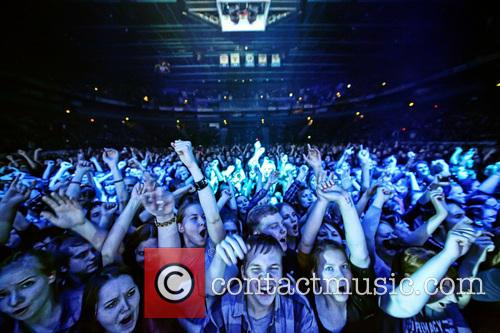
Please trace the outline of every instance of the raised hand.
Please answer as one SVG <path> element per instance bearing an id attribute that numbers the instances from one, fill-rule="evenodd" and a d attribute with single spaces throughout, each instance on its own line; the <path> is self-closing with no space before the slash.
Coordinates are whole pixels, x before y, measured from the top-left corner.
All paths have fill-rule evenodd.
<path id="1" fill-rule="evenodd" d="M 443 252 L 450 256 L 454 260 L 462 256 L 468 252 L 472 245 L 480 234 L 480 231 L 476 231 L 473 227 L 472 223 L 468 222 L 462 222 L 455 225 L 448 233 L 446 241 L 444 247 Z"/>
<path id="2" fill-rule="evenodd" d="M 172 148 L 173 147 L 179 158 L 182 162 L 188 169 L 196 165 L 197 163 L 195 158 L 193 154 L 192 145 L 190 141 L 186 141 L 176 140 L 177 141 L 171 143 Z"/>
<path id="3" fill-rule="evenodd" d="M 346 156 L 350 156 L 354 154 L 354 147 L 350 146 L 351 147 L 347 147 L 344 152 L 344 153 Z"/>
<path id="4" fill-rule="evenodd" d="M 145 192 L 145 187 L 143 183 L 139 183 L 139 182 L 134 185 L 134 186 L 131 193 L 131 197 L 130 200 L 141 201 L 142 197 L 142 196 Z"/>
<path id="5" fill-rule="evenodd" d="M 103 216 L 109 217 L 113 216 L 118 209 L 118 204 L 114 203 L 103 203 L 101 206 L 101 212 Z"/>
<path id="6" fill-rule="evenodd" d="M 430 200 L 438 214 L 447 215 L 447 209 L 446 209 L 444 196 L 443 189 L 440 187 L 437 188 L 429 192 Z"/>
<path id="7" fill-rule="evenodd" d="M 358 159 L 361 165 L 369 165 L 370 163 L 370 155 L 368 149 L 364 149 L 362 144 L 358 153 Z"/>
<path id="8" fill-rule="evenodd" d="M 62 161 L 60 165 L 61 169 L 63 169 L 67 170 L 73 167 L 73 164 L 69 162 L 63 161 Z"/>
<path id="9" fill-rule="evenodd" d="M 416 158 L 416 154 L 412 151 L 409 151 L 407 154 L 407 158 L 410 160 L 412 160 Z"/>
<path id="10" fill-rule="evenodd" d="M 216 254 L 223 260 L 225 264 L 229 266 L 237 264 L 238 258 L 243 260 L 245 255 L 248 251 L 247 246 L 239 235 L 227 235 L 221 242 L 217 244 L 216 249 Z"/>
<path id="11" fill-rule="evenodd" d="M 83 160 L 79 160 L 76 169 L 77 174 L 78 173 L 84 174 L 93 170 L 93 165 L 91 162 Z"/>
<path id="12" fill-rule="evenodd" d="M 20 181 L 20 177 L 18 174 L 9 187 L 7 191 L 1 200 L 1 203 L 12 207 L 16 206 L 27 200 L 30 196 L 31 192 L 31 189 L 24 185 Z"/>
<path id="13" fill-rule="evenodd" d="M 321 164 L 322 160 L 321 159 L 321 154 L 320 152 L 317 148 L 313 147 L 315 148 L 311 147 L 308 143 L 308 151 L 307 155 L 303 154 L 303 157 L 306 162 L 315 170 L 317 170 L 321 169 Z"/>
<path id="14" fill-rule="evenodd" d="M 146 186 L 144 192 L 141 196 L 141 200 L 144 207 L 148 212 L 158 218 L 167 217 L 173 214 L 174 204 L 175 203 L 173 194 L 164 190 L 163 188 L 159 186 L 154 188 L 150 186 Z"/>
<path id="15" fill-rule="evenodd" d="M 298 182 L 305 183 L 309 169 L 307 165 L 304 165 L 300 166 L 298 174 L 296 178 Z"/>
<path id="16" fill-rule="evenodd" d="M 332 172 L 330 175 L 326 175 L 326 173 L 320 174 L 317 184 L 317 193 L 319 198 L 329 201 L 334 202 L 338 202 L 342 200 L 344 196 L 345 192 L 337 183 L 339 182 L 335 180 L 335 176 Z"/>
<path id="17" fill-rule="evenodd" d="M 119 158 L 119 153 L 116 149 L 108 148 L 104 148 L 104 153 L 103 151 L 102 157 L 103 161 L 110 167 L 112 166 L 116 166 L 118 162 Z"/>
<path id="18" fill-rule="evenodd" d="M 84 224 L 85 220 L 85 216 L 83 211 L 77 201 L 69 199 L 69 198 L 63 195 L 59 195 L 54 192 L 49 196 L 45 196 L 41 199 L 55 212 L 53 213 L 45 211 L 41 213 L 42 216 L 58 227 L 66 229 L 71 229 L 83 224 Z"/>
<path id="19" fill-rule="evenodd" d="M 487 253 L 495 250 L 495 245 L 492 239 L 495 236 L 492 234 L 487 232 L 483 232 L 479 237 L 477 237 L 469 252 L 467 256 L 470 260 L 475 261 L 481 263 L 486 260 Z"/>

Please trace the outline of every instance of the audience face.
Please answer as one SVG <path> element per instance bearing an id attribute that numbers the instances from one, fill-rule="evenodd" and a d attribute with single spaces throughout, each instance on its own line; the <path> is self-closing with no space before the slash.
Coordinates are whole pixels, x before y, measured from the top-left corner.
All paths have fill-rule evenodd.
<path id="1" fill-rule="evenodd" d="M 107 281 L 101 288 L 99 292 L 98 302 L 96 306 L 96 317 L 99 323 L 107 332 L 111 333 L 132 332 L 136 325 L 139 315 L 139 310 L 140 296 L 139 289 L 130 276 L 126 275 L 122 275 L 114 279 Z"/>
<path id="2" fill-rule="evenodd" d="M 149 239 L 142 241 L 137 247 L 135 251 L 135 259 L 138 264 L 142 267 L 144 266 L 144 253 L 146 248 L 158 248 L 158 242 L 157 238 L 149 238 Z"/>
<path id="3" fill-rule="evenodd" d="M 430 171 L 428 165 L 425 163 L 418 163 L 416 166 L 416 173 L 417 177 L 422 178 L 426 177 L 430 175 Z"/>
<path id="4" fill-rule="evenodd" d="M 242 275 L 244 278 L 248 279 L 249 283 L 248 289 L 250 293 L 246 295 L 248 302 L 252 304 L 254 307 L 267 308 L 271 306 L 275 300 L 278 281 L 283 276 L 282 265 L 282 259 L 281 254 L 277 249 L 273 248 L 267 254 L 261 253 L 255 253 L 251 250 L 247 254 Z M 265 279 L 269 277 L 268 281 Z"/>
<path id="5" fill-rule="evenodd" d="M 27 256 L 20 260 L 24 262 L 15 261 L 0 269 L 0 311 L 16 320 L 25 321 L 35 320 L 45 315 L 43 310 L 48 308 L 50 302 L 53 301 L 52 287 L 55 282 L 55 275 L 49 276 L 42 273 L 38 268 L 40 264 L 36 258 Z"/>
<path id="6" fill-rule="evenodd" d="M 102 213 L 101 205 L 95 205 L 90 211 L 90 221 L 96 225 L 99 225 L 100 221 L 101 221 Z"/>
<path id="7" fill-rule="evenodd" d="M 381 254 L 381 255 L 393 257 L 397 252 L 400 246 L 398 242 L 397 243 L 398 237 L 394 234 L 394 230 L 391 225 L 387 223 L 381 222 L 377 230 L 375 241 L 377 252 Z"/>
<path id="8" fill-rule="evenodd" d="M 286 227 L 284 226 L 282 217 L 279 213 L 275 213 L 277 214 L 268 215 L 262 218 L 261 219 L 258 226 L 257 225 L 256 233 L 259 233 L 271 236 L 277 240 L 280 244 L 283 250 L 286 251 L 287 247 L 286 237 L 287 237 Z"/>
<path id="9" fill-rule="evenodd" d="M 338 302 L 344 303 L 348 300 L 349 296 L 348 292 L 351 291 L 351 285 L 352 275 L 349 263 L 343 251 L 336 249 L 328 249 L 320 254 L 316 273 L 320 280 L 322 291 L 333 294 L 334 299 Z"/>
<path id="10" fill-rule="evenodd" d="M 334 227 L 327 223 L 323 223 L 320 228 L 317 236 L 316 239 L 317 242 L 330 241 L 334 242 L 337 244 L 342 244 L 342 237 Z"/>
<path id="11" fill-rule="evenodd" d="M 280 212 L 281 217 L 282 215 L 283 220 L 283 224 L 285 225 L 287 233 L 289 236 L 296 237 L 299 235 L 299 227 L 298 225 L 299 217 L 295 211 L 290 205 L 284 204 L 281 209 Z"/>
<path id="12" fill-rule="evenodd" d="M 451 184 L 451 189 L 449 195 L 448 194 L 448 199 L 452 199 L 462 204 L 465 204 L 466 200 L 466 195 L 463 190 L 461 186 L 457 184 L 453 184 L 452 186 Z"/>
<path id="13" fill-rule="evenodd" d="M 180 166 L 176 169 L 175 176 L 176 178 L 182 181 L 184 181 L 191 176 L 188 170 L 185 166 Z"/>
<path id="14" fill-rule="evenodd" d="M 188 247 L 204 247 L 206 243 L 207 239 L 207 233 L 205 215 L 200 205 L 198 204 L 190 204 L 184 211 L 184 215 L 180 225 L 179 226 L 179 231 L 183 236 L 187 248 Z"/>
<path id="15" fill-rule="evenodd" d="M 316 199 L 316 197 L 312 191 L 308 189 L 305 189 L 300 192 L 298 197 L 299 205 L 304 208 L 306 209 L 309 208 Z"/>
<path id="16" fill-rule="evenodd" d="M 241 212 L 246 214 L 249 203 L 249 201 L 247 197 L 243 195 L 241 195 L 236 198 L 236 201 L 239 212 L 240 210 Z"/>
<path id="17" fill-rule="evenodd" d="M 472 222 L 466 215 L 464 210 L 461 207 L 454 203 L 449 203 L 448 202 L 447 207 L 448 214 L 445 220 L 446 226 L 448 230 L 450 230 L 457 224 L 463 222 Z"/>
<path id="18" fill-rule="evenodd" d="M 99 259 L 96 251 L 91 245 L 87 243 L 83 243 L 83 244 L 69 248 L 71 255 L 69 259 L 69 268 L 68 266 L 69 273 L 77 275 L 81 275 L 85 276 L 89 274 L 94 273 L 99 267 Z"/>

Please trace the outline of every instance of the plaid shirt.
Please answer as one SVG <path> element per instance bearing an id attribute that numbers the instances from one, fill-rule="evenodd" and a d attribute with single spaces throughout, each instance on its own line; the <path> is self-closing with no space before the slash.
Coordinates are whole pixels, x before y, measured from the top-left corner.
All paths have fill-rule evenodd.
<path id="1" fill-rule="evenodd" d="M 313 312 L 308 303 L 307 299 L 298 294 L 286 296 L 276 295 L 274 306 L 274 315 L 271 323 L 268 332 L 279 333 L 291 333 L 295 332 L 308 333 L 318 332 L 318 326 Z M 208 314 L 209 318 L 203 331 L 209 333 L 230 333 L 251 332 L 252 330 L 245 300 L 245 296 L 242 291 L 239 295 L 234 295 L 227 293 L 218 299 L 212 306 Z"/>
<path id="2" fill-rule="evenodd" d="M 294 204 L 295 202 L 296 196 L 299 191 L 303 188 L 303 186 L 299 181 L 295 180 L 290 186 L 285 193 L 284 198 L 283 196 L 283 201 L 290 204 Z"/>

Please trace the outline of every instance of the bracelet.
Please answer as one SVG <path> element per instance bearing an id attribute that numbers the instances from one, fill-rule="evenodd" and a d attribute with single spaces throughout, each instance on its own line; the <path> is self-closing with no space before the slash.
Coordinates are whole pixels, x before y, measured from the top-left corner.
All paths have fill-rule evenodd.
<path id="1" fill-rule="evenodd" d="M 170 225 L 176 222 L 176 218 L 175 214 L 172 218 L 164 222 L 158 222 L 156 216 L 154 218 L 154 223 L 156 227 L 165 227 Z"/>
<path id="2" fill-rule="evenodd" d="M 205 177 L 199 181 L 194 183 L 194 184 L 196 191 L 200 191 L 207 187 L 208 186 L 208 182 Z"/>
<path id="3" fill-rule="evenodd" d="M 123 181 L 123 178 L 115 181 L 113 181 L 113 184 L 116 184 Z"/>

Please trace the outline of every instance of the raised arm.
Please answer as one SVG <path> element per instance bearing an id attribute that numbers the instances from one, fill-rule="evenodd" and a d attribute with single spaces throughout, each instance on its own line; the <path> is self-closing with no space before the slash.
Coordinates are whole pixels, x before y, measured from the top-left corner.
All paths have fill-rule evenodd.
<path id="1" fill-rule="evenodd" d="M 444 201 L 444 197 L 441 187 L 436 189 L 430 192 L 431 201 L 433 205 L 436 212 L 432 217 L 409 235 L 402 240 L 408 245 L 413 246 L 422 246 L 447 217 L 447 210 Z"/>
<path id="2" fill-rule="evenodd" d="M 81 185 L 82 179 L 84 175 L 92 170 L 92 166 L 90 162 L 80 160 L 77 165 L 76 170 L 68 187 L 66 191 L 66 195 L 71 199 L 78 199 L 80 195 Z"/>
<path id="3" fill-rule="evenodd" d="M 345 231 L 346 243 L 350 253 L 350 261 L 356 266 L 362 268 L 367 268 L 370 264 L 370 257 L 362 226 L 353 201 L 349 193 L 344 191 L 338 191 L 338 188 L 334 187 L 332 183 L 324 183 L 319 184 L 318 195 L 323 197 L 328 200 L 336 203 L 340 210 Z"/>
<path id="4" fill-rule="evenodd" d="M 214 244 L 217 244 L 225 238 L 225 231 L 219 213 L 216 200 L 211 188 L 209 187 L 203 174 L 196 162 L 192 149 L 192 144 L 188 141 L 176 140 L 172 145 L 181 160 L 188 169 L 193 177 L 195 184 L 198 184 L 199 189 L 198 192 L 200 203 L 205 214 L 207 225 L 207 230 L 210 238 Z"/>
<path id="5" fill-rule="evenodd" d="M 374 258 L 376 253 L 375 244 L 375 237 L 380 221 L 381 214 L 383 206 L 387 200 L 389 200 L 391 195 L 391 191 L 387 187 L 379 186 L 376 191 L 375 197 L 371 205 L 367 211 L 363 219 L 362 224 L 364 235 L 368 249 L 372 257 Z"/>
<path id="6" fill-rule="evenodd" d="M 65 196 L 61 196 L 54 192 L 49 196 L 45 196 L 41 199 L 55 212 L 53 213 L 45 211 L 40 214 L 47 219 L 53 224 L 58 227 L 71 230 L 79 234 L 91 244 L 96 250 L 100 251 L 106 237 L 106 232 L 99 229 L 89 221 L 85 219 L 84 213 L 77 201 L 72 200 Z"/>
<path id="7" fill-rule="evenodd" d="M 362 173 L 362 179 L 361 190 L 363 191 L 367 191 L 370 187 L 371 180 L 370 169 L 370 165 L 371 161 L 368 149 L 363 149 L 363 145 L 360 146 L 360 150 L 358 153 L 358 159 L 361 167 Z"/>
<path id="8" fill-rule="evenodd" d="M 141 206 L 141 197 L 144 192 L 144 185 L 138 182 L 134 187 L 130 199 L 122 212 L 113 225 L 107 236 L 102 248 L 102 252 L 103 266 L 113 263 L 119 256 L 119 248 L 129 229 L 135 215 Z"/>
<path id="9" fill-rule="evenodd" d="M 247 247 L 242 238 L 238 235 L 229 235 L 216 246 L 216 254 L 207 270 L 205 278 L 206 284 L 206 295 L 213 296 L 223 294 L 223 286 L 215 279 L 223 279 L 226 268 L 229 266 L 237 265 L 238 259 L 243 260 L 245 255 L 247 252 Z"/>
<path id="10" fill-rule="evenodd" d="M 20 183 L 20 178 L 18 175 L 11 184 L 9 188 L 3 197 L 0 202 L 0 244 L 5 244 L 9 240 L 11 228 L 15 218 L 18 207 L 25 201 L 29 198 L 31 191 L 29 188 Z"/>
<path id="11" fill-rule="evenodd" d="M 439 282 L 446 274 L 449 268 L 457 259 L 468 251 L 471 245 L 475 240 L 478 234 L 469 223 L 458 223 L 448 234 L 447 239 L 443 250 L 429 260 L 415 272 L 402 281 L 400 285 L 390 293 L 386 293 L 379 298 L 379 306 L 385 312 L 394 317 L 401 318 L 408 318 L 414 316 L 420 312 L 429 300 L 430 295 L 434 293 Z"/>
<path id="12" fill-rule="evenodd" d="M 18 150 L 18 154 L 24 158 L 27 162 L 29 165 L 31 169 L 36 169 L 38 166 L 33 160 L 26 152 L 27 151 L 22 150 Z"/>
<path id="13" fill-rule="evenodd" d="M 118 167 L 119 154 L 117 150 L 105 148 L 102 157 L 104 161 L 108 166 L 113 176 L 115 186 L 118 200 L 117 200 L 122 207 L 127 203 L 129 195 L 126 190 L 125 186 L 121 172 Z"/>

